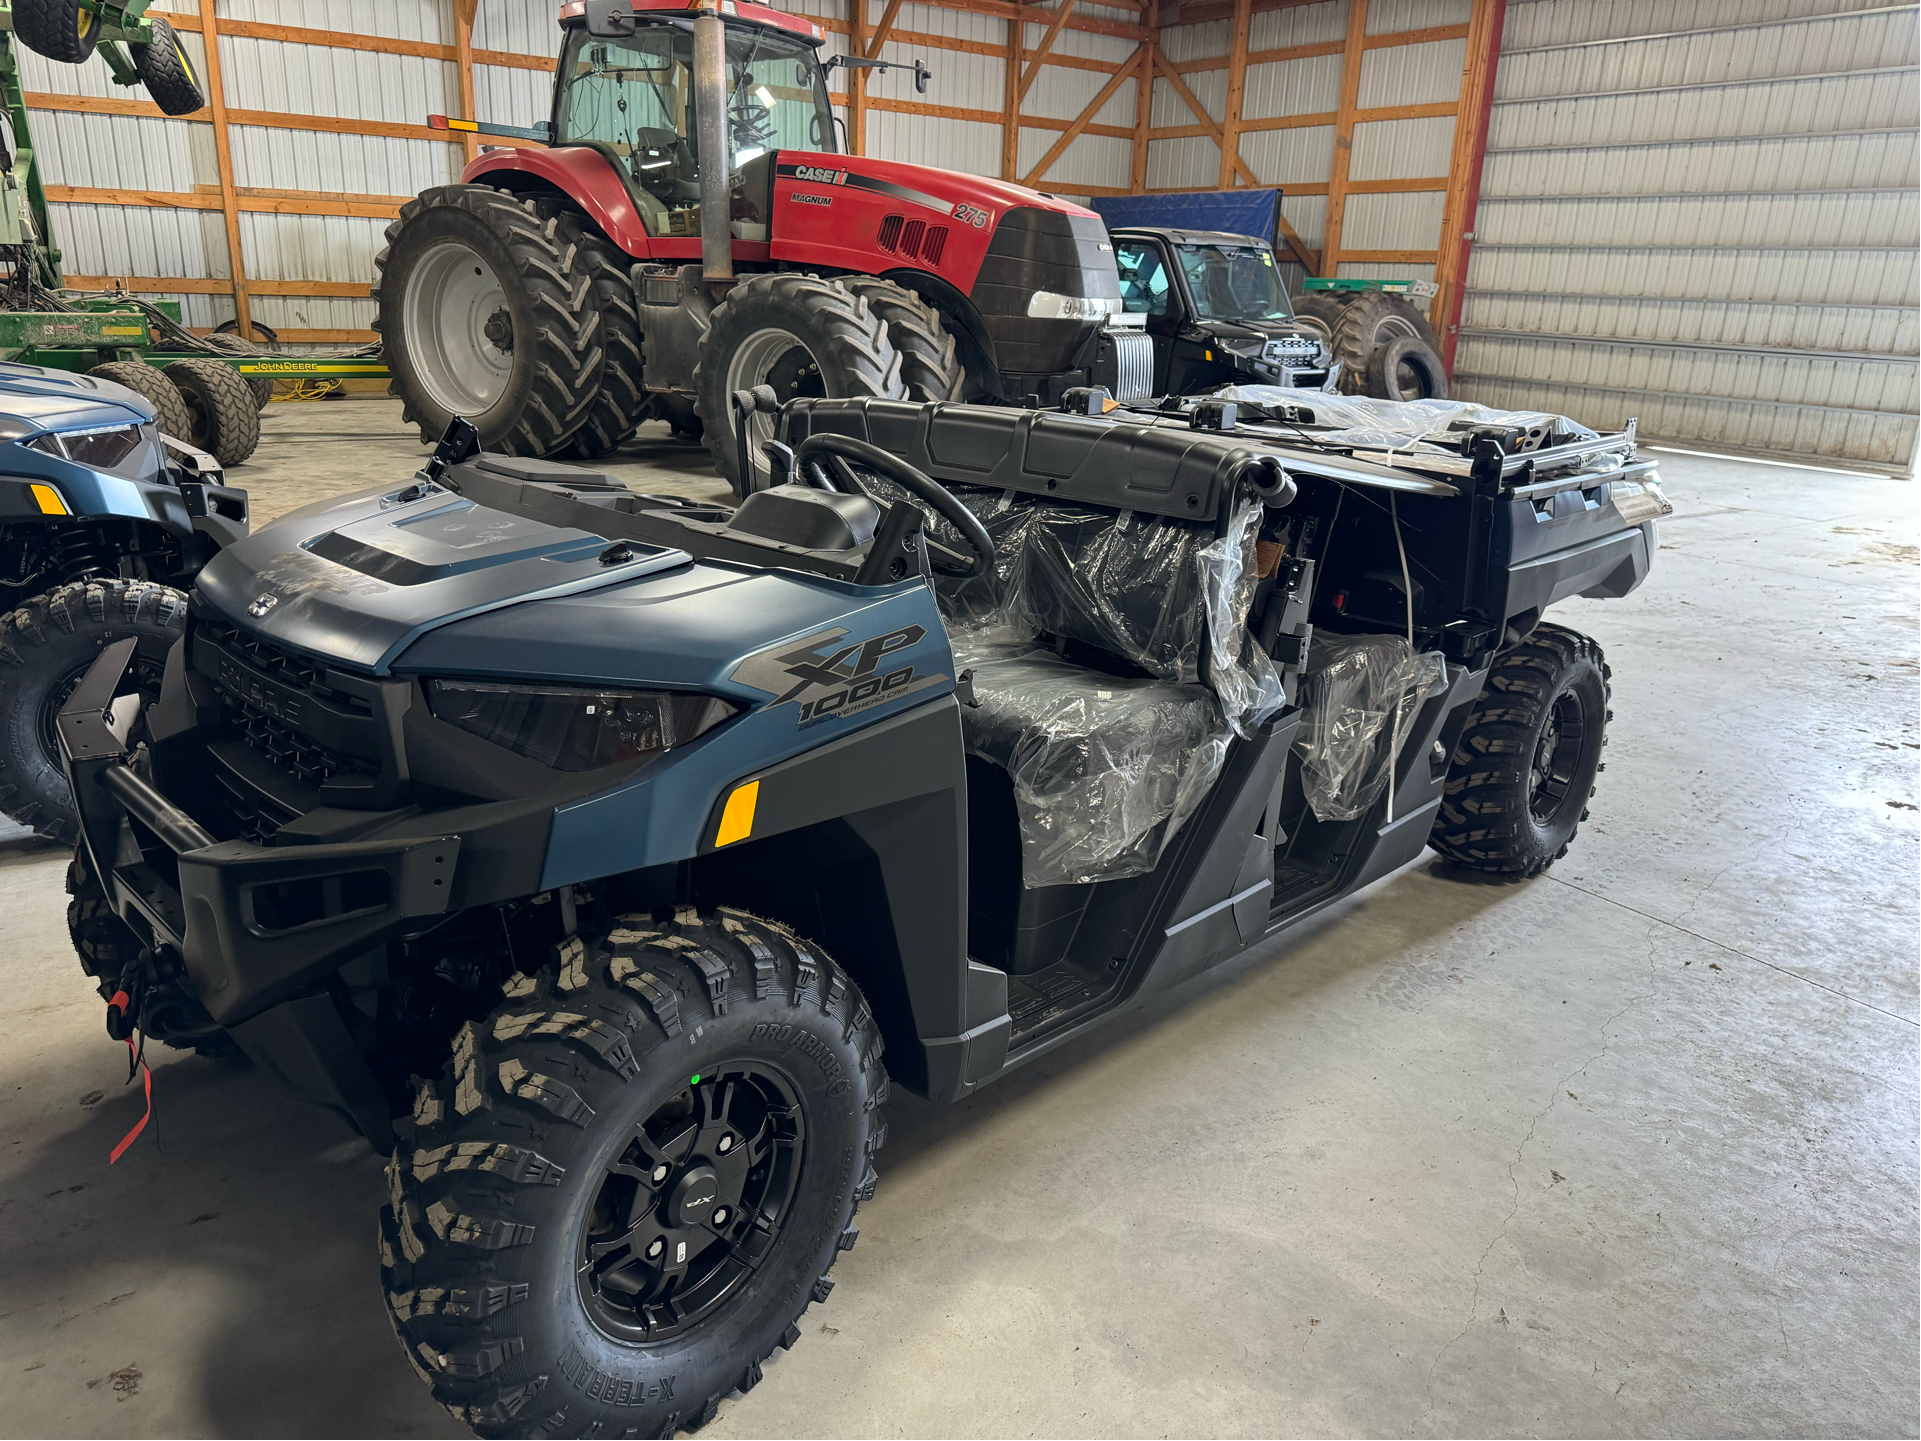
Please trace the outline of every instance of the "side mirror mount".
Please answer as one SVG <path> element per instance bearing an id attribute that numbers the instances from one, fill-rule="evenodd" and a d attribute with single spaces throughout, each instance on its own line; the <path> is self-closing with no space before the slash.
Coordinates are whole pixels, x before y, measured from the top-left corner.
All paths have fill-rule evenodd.
<path id="1" fill-rule="evenodd" d="M 600 39 L 618 39 L 632 37 L 638 30 L 638 21 L 631 0 L 585 0 L 585 24 L 588 35 Z"/>

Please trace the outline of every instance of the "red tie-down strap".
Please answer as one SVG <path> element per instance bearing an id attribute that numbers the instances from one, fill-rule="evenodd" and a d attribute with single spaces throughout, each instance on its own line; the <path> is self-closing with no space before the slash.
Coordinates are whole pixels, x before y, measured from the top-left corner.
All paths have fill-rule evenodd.
<path id="1" fill-rule="evenodd" d="M 109 1164 L 115 1164 L 145 1129 L 153 1115 L 152 1074 L 144 1059 L 141 1048 L 130 1037 L 126 1042 L 131 1052 L 130 1075 L 135 1064 L 142 1073 L 147 1110 L 140 1120 L 110 1153 Z M 121 989 L 109 1002 L 109 1006 L 118 1008 L 124 1017 L 131 1004 L 131 998 Z"/>

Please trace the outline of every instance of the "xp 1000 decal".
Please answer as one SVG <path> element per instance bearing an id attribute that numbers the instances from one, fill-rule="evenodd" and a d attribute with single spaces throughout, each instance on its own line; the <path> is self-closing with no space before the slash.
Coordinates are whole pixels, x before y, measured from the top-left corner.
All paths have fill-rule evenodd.
<path id="1" fill-rule="evenodd" d="M 790 704 L 797 708 L 797 724 L 803 728 L 832 718 L 851 715 L 949 681 L 945 672 L 925 674 L 904 658 L 929 636 L 925 626 L 910 624 L 870 638 L 849 641 L 846 628 L 836 628 L 762 651 L 746 659 L 729 678 L 776 696 L 769 710 Z"/>

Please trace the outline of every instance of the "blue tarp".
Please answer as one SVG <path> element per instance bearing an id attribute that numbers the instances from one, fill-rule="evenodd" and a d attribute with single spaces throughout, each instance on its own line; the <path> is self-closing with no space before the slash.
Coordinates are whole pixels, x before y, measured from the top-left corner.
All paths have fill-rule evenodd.
<path id="1" fill-rule="evenodd" d="M 1153 226 L 1224 232 L 1259 237 L 1275 247 L 1278 241 L 1276 220 L 1281 194 L 1280 189 L 1247 189 L 1217 192 L 1092 197 L 1091 204 L 1110 229 L 1122 226 Z"/>

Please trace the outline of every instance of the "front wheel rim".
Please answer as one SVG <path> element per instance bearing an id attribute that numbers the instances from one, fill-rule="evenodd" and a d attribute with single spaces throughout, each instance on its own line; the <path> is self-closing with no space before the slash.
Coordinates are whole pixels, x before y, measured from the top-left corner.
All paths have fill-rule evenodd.
<path id="1" fill-rule="evenodd" d="M 642 1120 L 605 1170 L 574 1247 L 575 1280 L 580 1298 L 597 1328 L 618 1343 L 643 1344 L 664 1340 L 709 1320 L 732 1300 L 770 1254 L 792 1213 L 806 1151 L 806 1131 L 797 1089 L 785 1075 L 763 1063 L 734 1060 L 696 1077 Z"/>
<path id="2" fill-rule="evenodd" d="M 1528 801 L 1530 813 L 1538 824 L 1551 824 L 1561 817 L 1573 797 L 1579 773 L 1584 763 L 1588 726 L 1586 708 L 1577 692 L 1568 690 L 1555 697 L 1536 745 L 1528 777 Z"/>
<path id="3" fill-rule="evenodd" d="M 513 325 L 506 293 L 491 264 L 468 244 L 457 240 L 443 240 L 429 247 L 419 258 L 407 287 L 404 311 L 406 348 L 416 379 L 437 405 L 450 414 L 474 416 L 488 411 L 506 395 L 513 375 Z"/>

